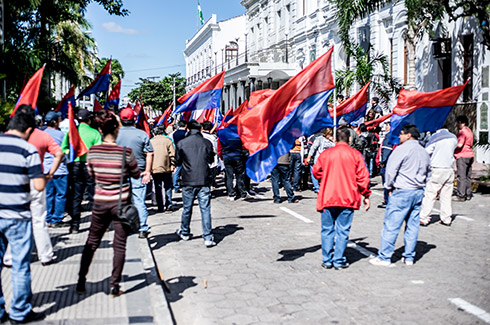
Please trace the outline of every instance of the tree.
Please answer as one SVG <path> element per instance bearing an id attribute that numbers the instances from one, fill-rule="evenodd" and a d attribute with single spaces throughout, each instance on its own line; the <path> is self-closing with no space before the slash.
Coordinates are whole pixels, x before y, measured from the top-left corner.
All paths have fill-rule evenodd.
<path id="1" fill-rule="evenodd" d="M 93 70 L 94 57 L 93 52 L 95 44 L 93 39 L 88 32 L 90 25 L 84 17 L 89 4 L 93 2 L 97 3 L 104 7 L 110 14 L 124 16 L 129 14 L 128 10 L 123 8 L 123 0 L 17 0 L 5 2 L 5 41 L 3 50 L 0 57 L 0 74 L 5 74 L 8 88 L 7 93 L 10 100 L 16 100 L 24 83 L 41 65 L 46 63 L 45 80 L 41 85 L 40 102 L 50 97 L 49 80 L 51 72 L 58 72 L 62 74 L 74 85 L 82 84 L 86 70 Z"/>
<path id="2" fill-rule="evenodd" d="M 151 106 L 153 110 L 157 110 L 163 112 L 173 100 L 173 79 L 175 76 L 176 94 L 176 99 L 185 94 L 185 78 L 181 77 L 180 73 L 175 74 L 170 74 L 159 81 L 154 81 L 144 78 L 140 78 L 141 83 L 140 83 L 139 87 L 132 89 L 128 95 L 132 102 L 136 102 L 141 97 L 145 106 Z"/>
<path id="3" fill-rule="evenodd" d="M 390 99 L 392 94 L 400 92 L 401 86 L 399 81 L 391 77 L 388 61 L 386 56 L 376 53 L 371 57 L 368 49 L 367 53 L 361 46 L 351 43 L 350 51 L 352 52 L 351 60 L 353 58 L 355 62 L 355 66 L 352 68 L 336 71 L 336 79 L 335 83 L 339 93 L 346 91 L 348 94 L 355 81 L 362 87 L 370 81 L 371 81 L 371 88 L 380 98 L 380 104 L 387 103 Z"/>

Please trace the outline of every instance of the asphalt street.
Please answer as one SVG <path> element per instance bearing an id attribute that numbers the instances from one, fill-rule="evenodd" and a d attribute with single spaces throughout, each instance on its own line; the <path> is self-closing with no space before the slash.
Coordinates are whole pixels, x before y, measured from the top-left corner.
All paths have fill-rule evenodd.
<path id="1" fill-rule="evenodd" d="M 217 247 L 205 248 L 201 235 L 200 209 L 195 205 L 191 226 L 192 240 L 183 242 L 174 233 L 179 227 L 182 208 L 177 211 L 150 215 L 151 234 L 149 240 L 158 267 L 171 291 L 167 296 L 175 322 L 179 324 L 321 324 L 331 323 L 350 324 L 480 324 L 490 322 L 490 197 L 476 194 L 470 202 L 453 202 L 454 223 L 450 228 L 438 223 L 437 203 L 429 226 L 420 229 L 415 264 L 409 267 L 402 263 L 403 235 L 399 234 L 392 267 L 373 266 L 368 263 L 369 256 L 377 253 L 385 210 L 375 207 L 383 200 L 380 179 L 376 178 L 377 185 L 373 187 L 372 208 L 367 212 L 360 210 L 355 213 L 346 255 L 351 267 L 343 270 L 326 270 L 321 267 L 320 215 L 315 209 L 316 194 L 310 190 L 299 193 L 300 202 L 296 204 L 273 204 L 270 181 L 252 185 L 259 194 L 253 201 L 227 201 L 223 186 L 215 190 L 216 197 L 212 201 L 212 221 Z M 181 208 L 181 194 L 176 194 L 174 199 Z"/>

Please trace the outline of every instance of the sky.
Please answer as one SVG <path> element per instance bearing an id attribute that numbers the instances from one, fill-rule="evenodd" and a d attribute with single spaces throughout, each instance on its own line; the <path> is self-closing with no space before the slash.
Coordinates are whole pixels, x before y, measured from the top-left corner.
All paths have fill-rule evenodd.
<path id="1" fill-rule="evenodd" d="M 130 11 L 129 17 L 110 16 L 100 5 L 93 3 L 88 8 L 86 17 L 92 25 L 92 35 L 97 43 L 99 57 L 111 57 L 120 61 L 126 76 L 122 81 L 121 98 L 125 96 L 131 89 L 137 87 L 136 83 L 140 78 L 155 77 L 163 77 L 171 73 L 180 72 L 185 78 L 185 64 L 183 52 L 187 39 L 191 39 L 198 29 L 197 6 L 197 0 L 124 0 L 124 7 Z M 205 21 L 209 20 L 212 14 L 216 14 L 219 21 L 245 14 L 245 8 L 241 5 L 239 0 L 199 0 Z"/>

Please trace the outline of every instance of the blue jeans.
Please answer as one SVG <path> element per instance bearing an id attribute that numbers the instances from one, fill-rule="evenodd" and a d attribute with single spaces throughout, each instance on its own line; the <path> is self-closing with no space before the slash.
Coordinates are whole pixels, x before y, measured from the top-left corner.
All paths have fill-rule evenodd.
<path id="1" fill-rule="evenodd" d="M 298 152 L 291 152 L 290 155 L 291 159 L 290 164 L 290 172 L 292 175 L 292 186 L 294 191 L 296 191 L 300 189 L 300 184 L 302 168 L 301 154 Z"/>
<path id="2" fill-rule="evenodd" d="M 384 204 L 387 204 L 388 202 L 389 196 L 388 191 L 385 187 L 384 189 L 385 177 L 385 173 L 386 169 L 385 167 L 381 167 L 380 169 L 380 173 L 382 178 L 382 184 L 384 191 L 383 195 L 384 199 Z"/>
<path id="3" fill-rule="evenodd" d="M 66 199 L 66 195 L 68 182 L 68 175 L 56 175 L 46 184 L 46 210 L 47 208 L 46 222 L 52 224 L 61 222 L 64 216 Z"/>
<path id="4" fill-rule="evenodd" d="M 314 177 L 313 172 L 313 166 L 311 166 L 310 171 L 312 181 L 313 185 L 314 192 L 317 193 L 318 193 L 319 189 L 319 180 Z"/>
<path id="5" fill-rule="evenodd" d="M 183 209 L 181 223 L 181 231 L 182 235 L 190 235 L 190 224 L 192 213 L 192 208 L 194 200 L 197 196 L 201 214 L 202 224 L 203 240 L 208 241 L 213 240 L 211 218 L 211 209 L 210 204 L 211 194 L 209 186 L 183 186 L 182 191 Z"/>
<path id="6" fill-rule="evenodd" d="M 32 246 L 32 225 L 31 220 L 17 220 L 0 218 L 0 261 L 3 261 L 7 245 L 7 241 L 11 247 L 12 253 L 12 288 L 13 294 L 10 312 L 10 317 L 15 320 L 22 321 L 32 309 L 31 300 L 32 296 L 31 287 L 30 257 Z M 5 307 L 5 301 L 0 281 L 0 317 L 4 316 L 6 312 Z M 0 273 L 1 271 L 2 263 L 0 263 Z"/>
<path id="7" fill-rule="evenodd" d="M 179 183 L 182 167 L 183 166 L 177 166 L 174 172 L 172 177 L 173 183 L 173 187 L 175 192 L 176 192 L 180 189 L 180 185 Z"/>
<path id="8" fill-rule="evenodd" d="M 404 221 L 406 221 L 406 226 L 404 236 L 405 252 L 401 255 L 408 261 L 413 261 L 415 256 L 415 248 L 417 241 L 420 224 L 420 219 L 419 214 L 424 193 L 422 188 L 417 190 L 395 190 L 390 197 L 386 209 L 383 229 L 381 235 L 381 242 L 378 254 L 379 259 L 389 261 L 394 252 L 394 248 L 397 236 Z"/>
<path id="9" fill-rule="evenodd" d="M 142 184 L 142 177 L 138 178 L 139 179 L 130 178 L 133 204 L 138 211 L 140 223 L 140 227 L 139 231 L 148 231 L 149 228 L 146 222 L 148 217 L 148 213 L 147 208 L 145 204 L 146 190 L 146 185 Z"/>
<path id="10" fill-rule="evenodd" d="M 288 201 L 292 202 L 295 198 L 293 190 L 288 177 L 289 169 L 289 165 L 282 165 L 278 164 L 271 172 L 271 181 L 273 193 L 273 198 L 275 202 L 280 202 L 279 181 L 280 181 L 284 188 L 286 192 L 288 197 Z"/>
<path id="11" fill-rule="evenodd" d="M 375 164 L 376 152 L 366 152 L 365 157 L 366 165 L 368 169 L 370 177 L 372 177 L 375 170 Z"/>
<path id="12" fill-rule="evenodd" d="M 324 264 L 333 264 L 334 267 L 338 267 L 343 265 L 347 262 L 344 254 L 347 244 L 354 213 L 353 209 L 350 208 L 334 207 L 325 208 L 321 214 L 321 222 L 322 258 Z"/>

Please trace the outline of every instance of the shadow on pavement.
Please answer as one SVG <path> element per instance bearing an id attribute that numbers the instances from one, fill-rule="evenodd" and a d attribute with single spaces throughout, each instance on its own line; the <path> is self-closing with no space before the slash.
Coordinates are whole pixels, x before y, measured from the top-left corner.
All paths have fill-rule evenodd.
<path id="1" fill-rule="evenodd" d="M 158 249 L 172 242 L 177 242 L 181 239 L 174 233 L 170 233 L 168 234 L 164 234 L 153 236 L 149 238 L 150 247 L 154 250 Z"/>
<path id="2" fill-rule="evenodd" d="M 194 282 L 195 276 L 180 276 L 174 278 L 168 279 L 166 282 L 170 289 L 170 293 L 165 292 L 167 299 L 169 303 L 175 302 L 183 298 L 182 294 L 184 291 L 198 285 Z"/>
<path id="3" fill-rule="evenodd" d="M 309 247 L 300 249 L 287 250 L 283 250 L 279 252 L 279 254 L 284 255 L 280 258 L 276 260 L 278 261 L 293 261 L 304 256 L 307 253 L 311 253 L 315 252 L 320 249 L 321 249 L 321 245 L 317 245 Z"/>
<path id="4" fill-rule="evenodd" d="M 278 216 L 274 215 L 245 215 L 243 216 L 237 216 L 237 218 L 244 219 L 253 219 L 258 218 L 256 219 L 263 218 L 274 218 Z"/>
<path id="5" fill-rule="evenodd" d="M 61 248 L 54 251 L 54 253 L 56 257 L 55 263 L 59 263 L 67 259 L 76 255 L 81 255 L 83 251 L 85 245 L 80 245 L 76 246 L 70 246 L 65 248 Z M 107 240 L 102 240 L 99 246 L 98 245 L 98 249 L 111 248 L 112 248 L 111 241 Z"/>
<path id="6" fill-rule="evenodd" d="M 422 241 L 417 241 L 416 247 L 415 251 L 416 251 L 415 259 L 414 260 L 415 262 L 421 259 L 426 254 L 431 250 L 437 247 L 438 246 Z M 396 249 L 394 253 L 392 258 L 392 262 L 394 263 L 402 258 L 402 254 L 405 250 L 405 246 L 403 246 L 397 249 Z"/>
<path id="7" fill-rule="evenodd" d="M 76 283 L 68 285 L 59 286 L 53 290 L 34 293 L 32 299 L 33 303 L 33 307 L 41 307 L 45 305 L 52 306 L 42 312 L 47 316 L 56 313 L 63 309 L 77 304 L 87 298 L 102 291 L 109 295 L 109 285 L 111 277 L 108 277 L 103 280 L 96 282 L 86 282 L 86 293 L 82 295 L 78 295 L 76 292 Z"/>
<path id="8" fill-rule="evenodd" d="M 217 244 L 221 242 L 225 237 L 232 235 L 236 232 L 240 230 L 243 230 L 244 228 L 235 224 L 230 224 L 223 226 L 219 226 L 213 229 L 213 232 L 215 239 L 214 239 Z"/>

